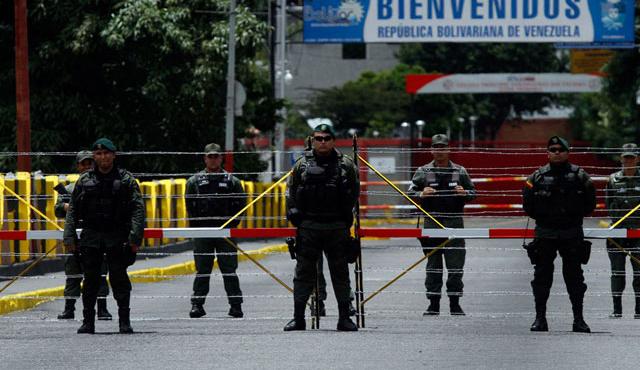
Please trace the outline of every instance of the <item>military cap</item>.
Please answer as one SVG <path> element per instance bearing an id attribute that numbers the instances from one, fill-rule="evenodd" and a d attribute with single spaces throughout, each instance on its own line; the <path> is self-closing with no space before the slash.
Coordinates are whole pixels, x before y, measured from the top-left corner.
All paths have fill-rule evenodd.
<path id="1" fill-rule="evenodd" d="M 333 138 L 335 138 L 335 132 L 332 126 L 325 123 L 323 123 L 321 124 L 316 126 L 313 131 L 314 133 L 316 132 L 320 132 L 328 134 Z"/>
<path id="2" fill-rule="evenodd" d="M 104 149 L 113 152 L 117 151 L 116 150 L 116 146 L 114 145 L 112 141 L 107 138 L 98 138 L 93 144 L 91 149 L 93 150 L 97 150 Z"/>
<path id="3" fill-rule="evenodd" d="M 446 134 L 437 134 L 432 136 L 432 146 L 441 145 L 448 146 L 449 144 L 449 139 Z"/>
<path id="4" fill-rule="evenodd" d="M 622 145 L 622 151 L 623 151 L 621 155 L 623 157 L 630 156 L 637 157 L 637 152 L 638 146 L 634 143 L 626 143 Z"/>
<path id="5" fill-rule="evenodd" d="M 90 151 L 85 150 L 77 153 L 76 159 L 76 163 L 79 163 L 87 159 L 89 159 L 93 160 L 93 153 Z"/>
<path id="6" fill-rule="evenodd" d="M 215 143 L 210 143 L 206 145 L 204 149 L 205 155 L 212 154 L 220 154 L 221 149 L 220 145 L 219 145 Z"/>
<path id="7" fill-rule="evenodd" d="M 569 144 L 567 140 L 561 137 L 556 135 L 557 136 L 553 136 L 548 140 L 547 147 L 548 148 L 553 145 L 559 145 L 565 149 L 565 150 L 569 151 Z"/>

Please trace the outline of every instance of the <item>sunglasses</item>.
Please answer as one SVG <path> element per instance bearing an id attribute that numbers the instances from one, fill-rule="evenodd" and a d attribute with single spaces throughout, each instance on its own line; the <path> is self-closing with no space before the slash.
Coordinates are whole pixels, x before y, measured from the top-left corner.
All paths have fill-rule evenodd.
<path id="1" fill-rule="evenodd" d="M 330 136 L 315 136 L 313 137 L 314 141 L 323 142 L 328 142 L 334 139 Z"/>
<path id="2" fill-rule="evenodd" d="M 568 150 L 562 147 L 555 147 L 551 148 L 548 148 L 548 152 L 553 153 L 563 153 L 568 151 Z"/>

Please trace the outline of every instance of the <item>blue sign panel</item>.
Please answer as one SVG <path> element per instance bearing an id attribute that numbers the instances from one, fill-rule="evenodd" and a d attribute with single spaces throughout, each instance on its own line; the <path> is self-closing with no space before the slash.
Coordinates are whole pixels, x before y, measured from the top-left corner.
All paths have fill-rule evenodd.
<path id="1" fill-rule="evenodd" d="M 388 43 L 411 42 L 512 42 L 535 43 L 598 43 L 608 45 L 629 45 L 634 43 L 634 0 L 304 0 L 304 41 L 310 43 L 380 42 Z"/>

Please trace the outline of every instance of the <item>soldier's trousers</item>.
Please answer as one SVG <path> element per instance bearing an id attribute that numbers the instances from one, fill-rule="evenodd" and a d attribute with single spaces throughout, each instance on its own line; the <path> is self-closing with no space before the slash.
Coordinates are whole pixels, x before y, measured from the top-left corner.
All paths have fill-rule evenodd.
<path id="1" fill-rule="evenodd" d="M 319 293 L 319 299 L 323 301 L 327 299 L 327 291 L 326 289 L 327 285 L 325 277 L 323 272 L 324 258 L 320 258 L 318 261 L 318 270 L 320 273 L 318 277 Z M 350 290 L 350 301 L 354 301 L 355 299 L 355 295 L 353 291 L 354 290 Z"/>
<path id="2" fill-rule="evenodd" d="M 349 239 L 349 229 L 324 230 L 299 228 L 297 234 L 296 250 L 297 258 L 294 279 L 294 316 L 303 319 L 307 301 L 316 285 L 317 265 L 324 251 L 326 257 L 338 306 L 348 307 L 350 299 L 350 286 L 349 273 L 346 250 Z"/>
<path id="3" fill-rule="evenodd" d="M 192 304 L 203 305 L 210 288 L 210 275 L 213 268 L 214 260 L 217 260 L 219 268 L 223 276 L 223 283 L 228 299 L 229 304 L 241 304 L 243 300 L 238 277 L 236 273 L 238 265 L 238 260 L 237 251 L 229 242 L 235 243 L 234 240 L 221 238 L 194 239 L 194 256 L 196 271 L 196 275 L 193 285 L 193 295 L 191 300 Z"/>
<path id="4" fill-rule="evenodd" d="M 81 297 L 81 283 L 83 279 L 82 277 L 83 271 L 81 263 L 81 259 L 79 255 L 73 254 L 66 257 L 65 262 L 65 271 L 66 279 L 64 291 L 64 297 L 72 299 Z M 106 261 L 103 261 L 101 272 L 102 277 L 100 280 L 100 285 L 97 296 L 101 298 L 108 296 L 109 292 L 109 287 L 107 282 L 106 275 L 108 270 Z"/>
<path id="5" fill-rule="evenodd" d="M 611 291 L 613 296 L 617 297 L 621 296 L 625 288 L 626 282 L 626 273 L 625 268 L 627 256 L 624 252 L 617 248 L 614 244 L 607 240 L 606 244 L 611 266 Z M 613 239 L 617 244 L 629 252 L 635 257 L 640 259 L 640 240 L 634 239 Z M 633 274 L 632 286 L 637 299 L 640 299 L 640 265 L 631 259 Z"/>
<path id="6" fill-rule="evenodd" d="M 581 246 L 582 241 L 578 239 L 536 239 L 538 242 L 536 249 L 537 255 L 535 259 L 534 274 L 534 278 L 531 283 L 533 291 L 537 313 L 544 313 L 546 310 L 546 303 L 549 296 L 553 281 L 554 265 L 554 260 L 559 252 L 562 259 L 562 272 L 568 294 L 571 302 L 574 309 L 578 308 L 582 309 L 583 298 L 586 291 L 587 287 L 584 281 L 583 271 L 581 267 L 581 255 L 579 249 Z"/>
<path id="7" fill-rule="evenodd" d="M 447 269 L 447 282 L 446 280 L 447 295 L 461 297 L 463 293 L 464 282 L 462 281 L 466 256 L 465 242 L 464 239 L 452 239 L 445 247 L 438 250 L 428 258 L 426 268 L 426 277 L 425 281 L 426 295 L 428 299 L 440 298 L 443 284 L 443 258 Z M 434 248 L 446 241 L 446 239 L 434 238 L 419 238 L 425 256 Z"/>
<path id="8" fill-rule="evenodd" d="M 100 287 L 105 257 L 108 270 L 109 278 L 114 297 L 119 307 L 124 309 L 129 308 L 130 300 L 131 284 L 127 272 L 127 268 L 126 257 L 122 246 L 106 247 L 90 247 L 82 246 L 80 254 L 84 276 L 84 284 L 82 290 L 82 295 L 83 305 L 85 310 L 92 310 L 95 305 Z"/>

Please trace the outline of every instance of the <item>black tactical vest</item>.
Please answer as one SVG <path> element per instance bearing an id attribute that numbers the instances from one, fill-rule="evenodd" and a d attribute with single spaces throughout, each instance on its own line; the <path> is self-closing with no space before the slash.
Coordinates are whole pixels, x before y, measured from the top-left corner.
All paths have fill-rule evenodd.
<path id="1" fill-rule="evenodd" d="M 197 192 L 196 197 L 196 217 L 211 217 L 214 219 L 206 220 L 195 220 L 195 226 L 204 226 L 217 227 L 222 225 L 229 216 L 233 216 L 234 204 L 238 202 L 234 200 L 232 175 L 227 173 L 219 174 L 207 174 L 203 173 L 197 175 L 195 180 Z"/>
<path id="2" fill-rule="evenodd" d="M 460 171 L 454 167 L 424 167 L 426 186 L 436 189 L 436 194 L 433 196 L 422 198 L 422 205 L 426 210 L 438 212 L 457 213 L 463 212 L 464 206 L 464 197 L 458 195 L 455 190 L 456 186 L 460 185 Z"/>
<path id="3" fill-rule="evenodd" d="M 352 187 L 346 175 L 346 169 L 342 158 L 342 154 L 338 153 L 336 158 L 332 158 L 325 162 L 319 163 L 311 151 L 307 151 L 300 169 L 301 173 L 301 183 L 298 187 L 295 196 L 297 206 L 305 219 L 322 222 L 329 222 L 343 220 L 348 223 L 352 213 L 352 202 L 353 194 L 350 194 Z"/>
<path id="4" fill-rule="evenodd" d="M 578 226 L 582 225 L 582 221 L 584 216 L 584 209 L 588 201 L 586 197 L 584 181 L 579 175 L 579 167 L 575 165 L 570 165 L 554 171 L 549 164 L 540 169 L 537 175 L 533 177 L 534 206 L 536 210 L 536 222 L 541 226 L 555 228 L 565 228 Z"/>
<path id="5" fill-rule="evenodd" d="M 130 212 L 127 201 L 129 199 L 128 188 L 123 185 L 122 178 L 125 170 L 117 169 L 106 175 L 99 175 L 93 171 L 90 176 L 85 177 L 75 185 L 81 188 L 79 199 L 79 212 L 82 228 L 106 232 L 111 232 L 119 230 L 127 230 L 127 226 L 130 221 Z"/>

